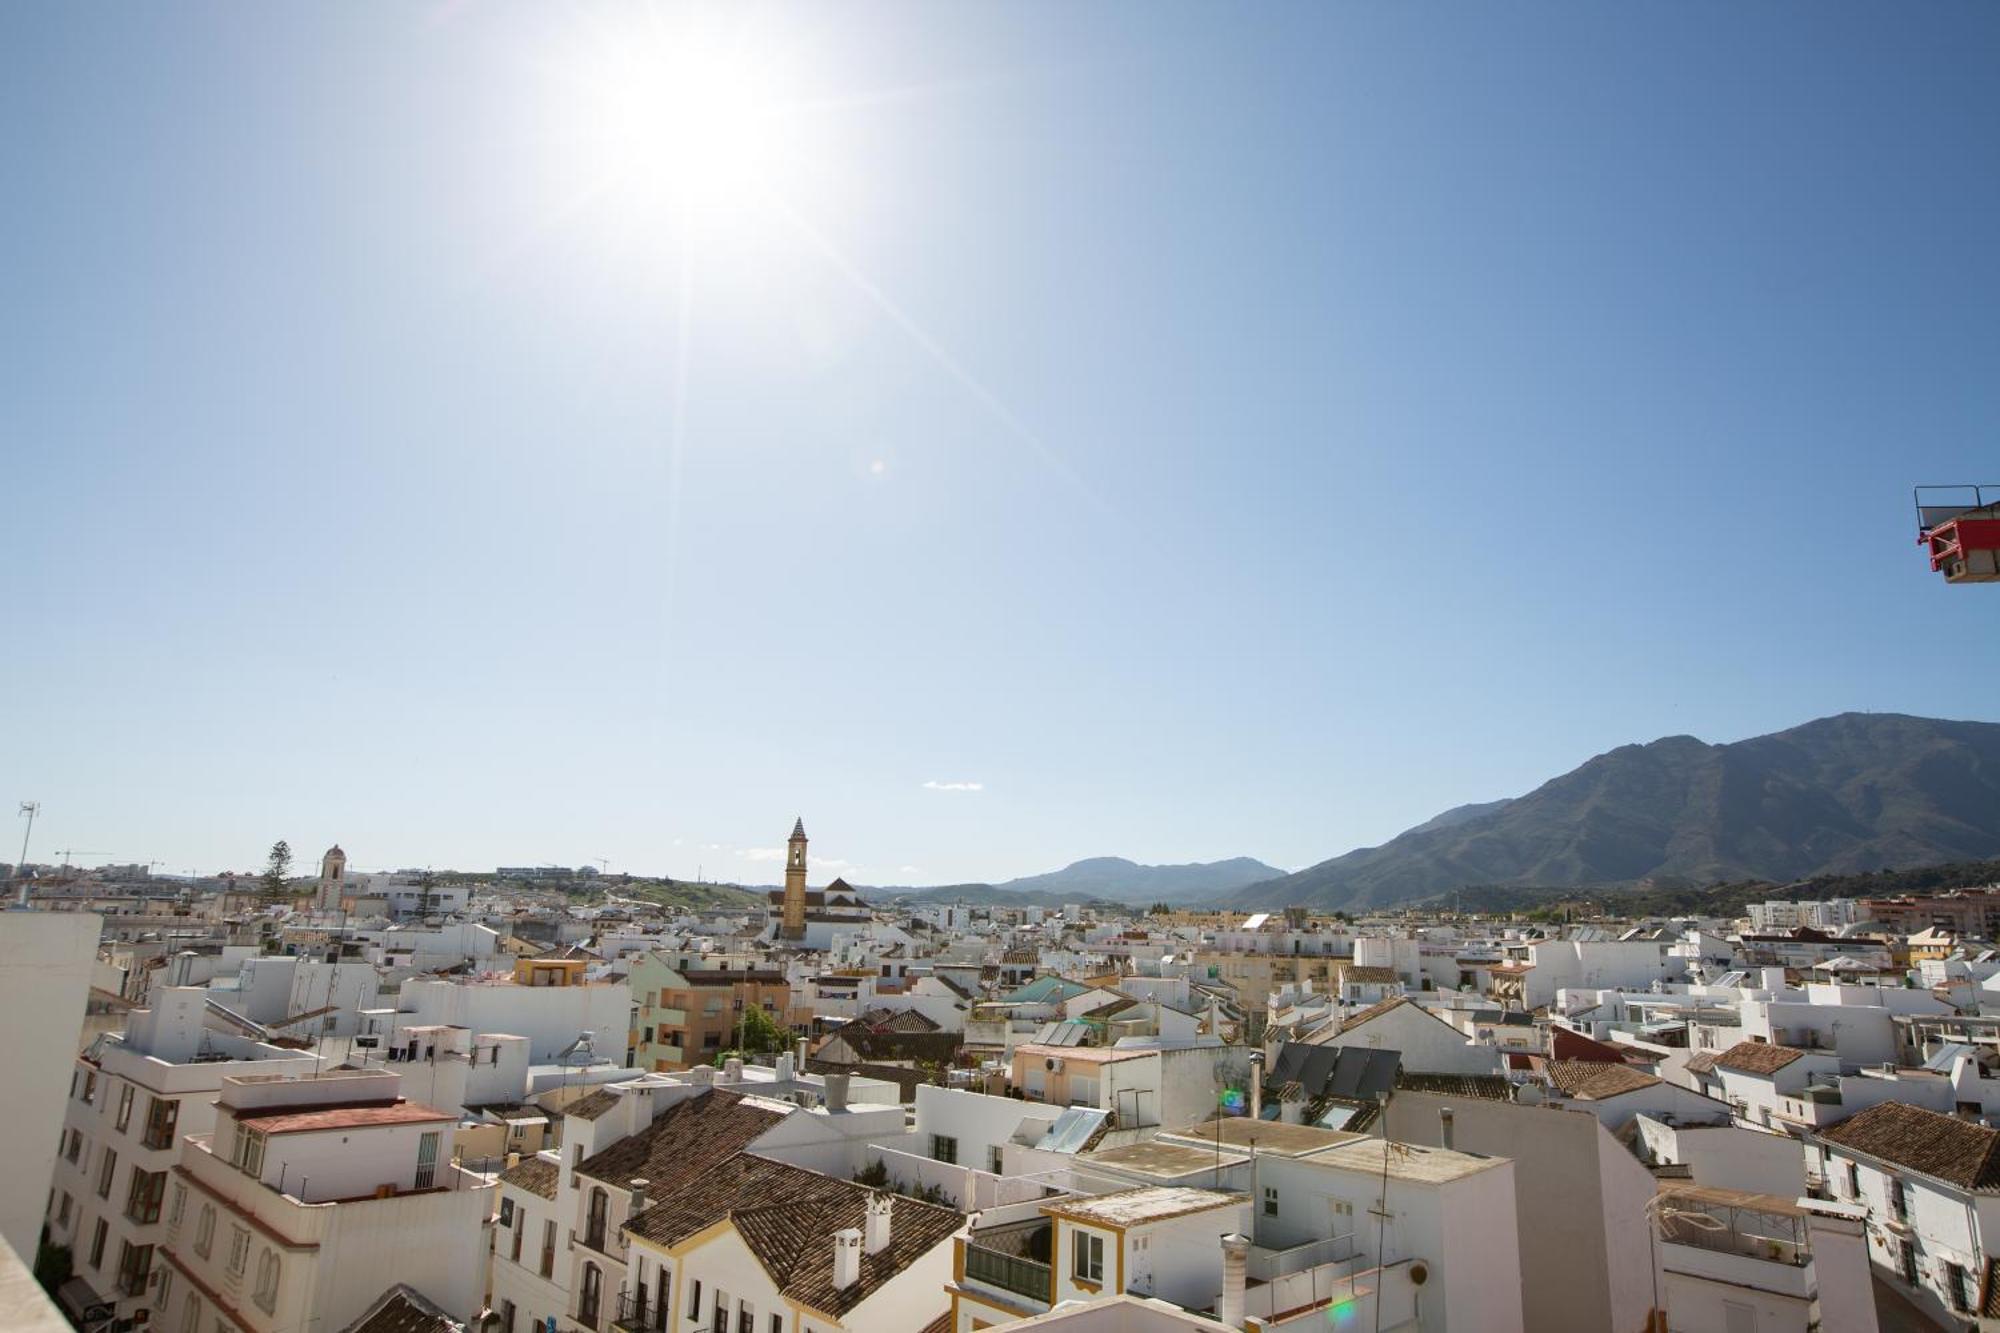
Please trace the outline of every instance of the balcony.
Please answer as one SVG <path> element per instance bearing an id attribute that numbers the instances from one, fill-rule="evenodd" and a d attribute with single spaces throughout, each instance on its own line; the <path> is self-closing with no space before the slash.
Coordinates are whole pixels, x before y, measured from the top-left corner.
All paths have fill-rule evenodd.
<path id="1" fill-rule="evenodd" d="M 1024 1298 L 1038 1305 L 1047 1305 L 1053 1291 L 1051 1265 L 968 1242 L 965 1251 L 965 1277 Z"/>
<path id="2" fill-rule="evenodd" d="M 1246 1264 L 1246 1276 L 1252 1280 L 1267 1283 L 1325 1265 L 1346 1262 L 1355 1259 L 1357 1254 L 1352 1234 L 1343 1234 L 1282 1248 L 1271 1248 L 1261 1244 L 1253 1245 L 1248 1254 Z"/>
<path id="3" fill-rule="evenodd" d="M 667 1304 L 651 1297 L 650 1293 L 638 1293 L 624 1292 L 617 1297 L 611 1327 L 618 1333 L 665 1333 L 671 1318 L 671 1310 Z"/>

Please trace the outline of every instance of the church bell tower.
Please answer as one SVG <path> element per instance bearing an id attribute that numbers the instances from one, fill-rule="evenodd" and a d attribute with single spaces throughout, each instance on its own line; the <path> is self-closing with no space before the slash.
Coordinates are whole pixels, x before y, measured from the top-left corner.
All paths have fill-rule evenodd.
<path id="1" fill-rule="evenodd" d="M 788 840 L 781 930 L 782 938 L 801 939 L 805 936 L 807 856 L 808 842 L 801 816 Z"/>

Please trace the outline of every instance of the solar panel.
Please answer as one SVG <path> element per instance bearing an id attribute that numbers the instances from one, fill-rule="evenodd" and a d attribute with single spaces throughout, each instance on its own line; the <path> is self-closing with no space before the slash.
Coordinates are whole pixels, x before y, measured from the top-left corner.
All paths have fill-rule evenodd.
<path id="1" fill-rule="evenodd" d="M 1078 1152 L 1109 1116 L 1108 1110 L 1092 1108 L 1074 1107 L 1063 1110 L 1035 1146 L 1039 1150 L 1067 1153 Z"/>

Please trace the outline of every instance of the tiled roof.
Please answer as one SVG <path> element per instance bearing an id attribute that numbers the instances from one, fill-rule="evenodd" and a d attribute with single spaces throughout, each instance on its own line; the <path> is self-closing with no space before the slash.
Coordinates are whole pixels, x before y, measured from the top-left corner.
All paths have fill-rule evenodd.
<path id="1" fill-rule="evenodd" d="M 502 1173 L 500 1178 L 503 1183 L 510 1184 L 551 1201 L 556 1198 L 560 1170 L 556 1163 L 534 1156 L 526 1158 Z"/>
<path id="2" fill-rule="evenodd" d="M 338 1106 L 304 1109 L 293 1107 L 248 1108 L 235 1112 L 235 1117 L 268 1135 L 408 1124 L 453 1121 L 455 1116 L 439 1109 L 412 1102 L 400 1101 L 389 1105 Z"/>
<path id="3" fill-rule="evenodd" d="M 574 1169 L 577 1174 L 621 1188 L 637 1177 L 649 1180 L 649 1198 L 664 1200 L 715 1163 L 743 1149 L 784 1117 L 784 1113 L 770 1106 L 749 1102 L 738 1093 L 712 1088 L 678 1102 L 654 1119 L 650 1125 L 586 1158 Z"/>
<path id="4" fill-rule="evenodd" d="M 1597 1061 L 1620 1063 L 1625 1058 L 1617 1047 L 1561 1026 L 1551 1026 L 1549 1030 L 1550 1046 L 1549 1053 L 1553 1059 L 1565 1061 Z"/>
<path id="5" fill-rule="evenodd" d="M 1507 1079 L 1498 1075 L 1456 1075 L 1400 1072 L 1397 1081 L 1397 1089 L 1459 1097 L 1472 1097 L 1504 1101 L 1512 1099 L 1512 1087 Z"/>
<path id="6" fill-rule="evenodd" d="M 1820 1139 L 1967 1189 L 2000 1191 L 2000 1131 L 1900 1102 L 1882 1102 L 1819 1132 Z"/>
<path id="7" fill-rule="evenodd" d="M 1386 999 L 1359 1011 L 1341 1023 L 1338 1032 L 1344 1034 L 1397 1008 L 1413 1003 L 1404 997 L 1398 996 Z"/>
<path id="8" fill-rule="evenodd" d="M 1392 967 L 1374 967 L 1343 964 L 1336 967 L 1340 980 L 1344 982 L 1357 984 L 1385 984 L 1398 982 L 1401 978 Z"/>
<path id="9" fill-rule="evenodd" d="M 347 1326 L 343 1333 L 463 1333 L 464 1325 L 410 1287 L 399 1284 L 388 1291 L 356 1322 Z"/>
<path id="10" fill-rule="evenodd" d="M 695 1163 L 683 1185 L 627 1223 L 626 1231 L 656 1244 L 671 1246 L 723 1220 L 729 1220 L 783 1295 L 828 1316 L 841 1316 L 938 1245 L 945 1244 L 965 1219 L 955 1210 L 900 1197 L 894 1199 L 888 1245 L 875 1254 L 862 1254 L 859 1280 L 843 1290 L 833 1286 L 833 1233 L 848 1228 L 863 1229 L 865 1204 L 873 1190 L 851 1182 L 739 1151 L 720 1162 L 710 1157 Z"/>
<path id="11" fill-rule="evenodd" d="M 1772 1043 L 1745 1040 L 1738 1043 L 1715 1057 L 1714 1066 L 1739 1072 L 1755 1074 L 1770 1074 L 1800 1058 L 1806 1053 L 1801 1050 Z"/>
<path id="12" fill-rule="evenodd" d="M 1659 1084 L 1661 1080 L 1655 1076 L 1620 1063 L 1614 1064 L 1596 1060 L 1549 1060 L 1545 1066 L 1551 1084 L 1567 1096 L 1589 1100 L 1599 1100 Z"/>
<path id="13" fill-rule="evenodd" d="M 1721 1053 L 1715 1052 L 1702 1052 L 1690 1057 L 1685 1063 L 1684 1067 L 1688 1072 L 1698 1074 L 1710 1072 Z"/>
<path id="14" fill-rule="evenodd" d="M 1984 1318 L 2000 1318 L 2000 1256 L 1987 1260 L 1982 1280 L 1979 1298 L 1979 1314 Z"/>
<path id="15" fill-rule="evenodd" d="M 607 1113 L 617 1105 L 620 1094 L 612 1092 L 608 1086 L 587 1094 L 564 1106 L 561 1111 L 562 1116 L 592 1121 Z"/>

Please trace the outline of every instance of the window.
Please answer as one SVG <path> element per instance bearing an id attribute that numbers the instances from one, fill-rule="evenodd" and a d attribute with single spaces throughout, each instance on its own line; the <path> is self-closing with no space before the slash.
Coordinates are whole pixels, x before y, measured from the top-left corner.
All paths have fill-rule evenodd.
<path id="1" fill-rule="evenodd" d="M 515 1333 L 516 1309 L 514 1302 L 503 1299 L 500 1303 L 500 1310 L 499 1333 Z"/>
<path id="2" fill-rule="evenodd" d="M 1263 1212 L 1265 1216 L 1274 1217 L 1279 1216 L 1279 1195 L 1276 1187 L 1266 1186 L 1263 1190 Z"/>
<path id="3" fill-rule="evenodd" d="M 211 1256 L 215 1223 L 215 1211 L 213 1206 L 205 1203 L 198 1219 L 194 1248 L 197 1255 L 205 1259 Z"/>
<path id="4" fill-rule="evenodd" d="M 553 1218 L 545 1221 L 540 1270 L 540 1275 L 545 1278 L 553 1277 L 555 1255 L 557 1226 Z"/>
<path id="5" fill-rule="evenodd" d="M 989 1147 L 988 1169 L 992 1174 L 999 1175 L 1004 1174 L 1003 1167 L 1003 1150 L 1000 1145 L 996 1144 Z"/>
<path id="6" fill-rule="evenodd" d="M 1947 1262 L 1945 1267 L 1946 1288 L 1953 1310 L 1965 1311 L 1970 1309 L 1967 1294 L 1965 1269 L 1957 1263 Z"/>
<path id="7" fill-rule="evenodd" d="M 68 1140 L 65 1151 L 66 1159 L 72 1164 L 77 1164 L 83 1141 L 80 1131 L 73 1128 L 68 1131 Z"/>
<path id="8" fill-rule="evenodd" d="M 166 1172 L 147 1172 L 134 1165 L 132 1169 L 125 1214 L 129 1220 L 142 1225 L 156 1222 L 159 1218 L 167 1182 Z"/>
<path id="9" fill-rule="evenodd" d="M 89 1263 L 92 1268 L 101 1268 L 108 1234 L 108 1222 L 100 1217 L 95 1226 L 89 1256 Z"/>
<path id="10" fill-rule="evenodd" d="M 267 1247 L 262 1252 L 259 1259 L 256 1284 L 252 1298 L 259 1308 L 269 1313 L 274 1310 L 280 1278 L 280 1260 L 275 1250 Z"/>
<path id="11" fill-rule="evenodd" d="M 1860 1196 L 1858 1165 L 1849 1161 L 1846 1165 L 1847 1195 L 1851 1199 L 1859 1200 Z"/>
<path id="12" fill-rule="evenodd" d="M 200 1301 L 197 1293 L 190 1290 L 185 1299 L 180 1333 L 198 1333 L 200 1310 Z"/>
<path id="13" fill-rule="evenodd" d="M 1074 1234 L 1073 1245 L 1073 1276 L 1080 1281 L 1101 1283 L 1103 1279 L 1103 1240 L 1101 1236 L 1079 1232 Z"/>
<path id="14" fill-rule="evenodd" d="M 135 1245 L 128 1241 L 122 1242 L 116 1282 L 116 1290 L 123 1296 L 137 1296 L 144 1293 L 152 1266 L 153 1245 Z"/>
<path id="15" fill-rule="evenodd" d="M 698 1319 L 700 1314 L 702 1290 L 702 1283 L 698 1278 L 690 1283 L 687 1316 L 690 1320 Z"/>
<path id="16" fill-rule="evenodd" d="M 186 1185 L 176 1185 L 174 1188 L 171 1207 L 169 1213 L 169 1225 L 176 1227 L 181 1223 L 183 1217 L 187 1193 Z"/>
<path id="17" fill-rule="evenodd" d="M 512 1198 L 503 1198 L 500 1205 L 499 1218 L 499 1225 L 503 1227 L 511 1227 L 513 1223 L 515 1210 Z"/>
<path id="18" fill-rule="evenodd" d="M 420 1190 L 432 1188 L 435 1183 L 437 1160 L 441 1138 L 441 1132 L 431 1131 L 421 1135 L 418 1148 L 418 1163 L 414 1187 Z"/>
<path id="19" fill-rule="evenodd" d="M 64 1228 L 68 1226 L 72 1209 L 72 1200 L 70 1195 L 65 1191 L 60 1194 L 60 1198 L 57 1219 L 57 1225 Z"/>
<path id="20" fill-rule="evenodd" d="M 1900 1221 L 1908 1221 L 1908 1204 L 1905 1182 L 1899 1177 L 1890 1177 L 1890 1204 L 1893 1215 Z"/>
<path id="21" fill-rule="evenodd" d="M 227 1271 L 233 1275 L 241 1275 L 247 1266 L 250 1238 L 248 1228 L 232 1226 L 230 1249 L 227 1262 Z"/>
<path id="22" fill-rule="evenodd" d="M 267 1138 L 263 1132 L 239 1123 L 236 1130 L 234 1163 L 246 1174 L 256 1178 L 261 1178 L 265 1155 Z"/>
<path id="23" fill-rule="evenodd" d="M 769 1333 L 784 1333 L 784 1323 L 782 1314 L 774 1313 L 770 1315 Z"/>
<path id="24" fill-rule="evenodd" d="M 126 1083 L 121 1086 L 116 1116 L 116 1127 L 119 1132 L 127 1132 L 130 1120 L 135 1091 L 133 1085 Z"/>
<path id="25" fill-rule="evenodd" d="M 737 1333 L 755 1333 L 755 1319 L 753 1306 L 747 1302 L 739 1302 L 738 1313 Z"/>
<path id="26" fill-rule="evenodd" d="M 155 1297 L 155 1303 L 162 1313 L 162 1320 L 164 1320 L 164 1312 L 169 1307 L 174 1275 L 172 1268 L 163 1265 L 159 1271 L 159 1279 L 158 1290 Z"/>
<path id="27" fill-rule="evenodd" d="M 149 1104 L 142 1144 L 147 1149 L 164 1149 L 173 1145 L 177 1123 L 179 1101 L 172 1098 L 153 1097 Z"/>
<path id="28" fill-rule="evenodd" d="M 602 1270 L 593 1263 L 586 1263 L 584 1267 L 577 1316 L 579 1322 L 593 1329 L 597 1326 L 602 1289 Z"/>
<path id="29" fill-rule="evenodd" d="M 98 1198 L 109 1199 L 111 1191 L 117 1163 L 117 1153 L 107 1146 L 103 1150 L 101 1155 L 97 1185 Z"/>
<path id="30" fill-rule="evenodd" d="M 93 1070 L 86 1073 L 82 1099 L 87 1104 L 91 1104 L 95 1101 L 97 1085 L 97 1073 Z"/>
<path id="31" fill-rule="evenodd" d="M 946 1164 L 957 1164 L 957 1141 L 955 1137 L 932 1134 L 931 1139 L 931 1154 L 933 1159 Z"/>

